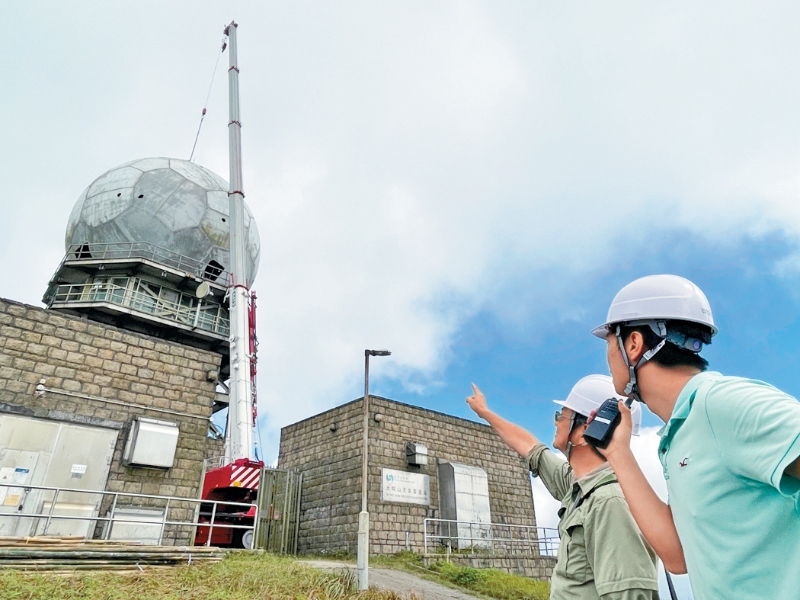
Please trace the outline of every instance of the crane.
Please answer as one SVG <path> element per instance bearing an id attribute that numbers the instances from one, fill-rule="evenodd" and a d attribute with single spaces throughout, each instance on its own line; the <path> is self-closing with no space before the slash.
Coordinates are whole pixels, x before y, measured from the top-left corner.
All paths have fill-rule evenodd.
<path id="1" fill-rule="evenodd" d="M 233 20 L 223 31 L 228 40 L 229 56 L 228 84 L 229 92 L 229 167 L 230 171 L 229 212 L 231 270 L 231 285 L 228 291 L 230 306 L 230 367 L 228 421 L 226 429 L 224 455 L 219 465 L 205 472 L 201 499 L 236 502 L 255 502 L 264 462 L 255 459 L 253 448 L 253 428 L 256 420 L 255 383 L 256 370 L 255 293 L 250 291 L 245 269 L 246 245 L 245 237 L 241 153 L 241 125 L 239 113 L 239 97 L 236 24 Z M 214 528 L 199 525 L 194 543 L 222 546 L 252 548 L 255 506 L 245 512 L 241 506 L 226 506 L 221 503 L 213 513 L 210 505 L 201 505 L 201 517 L 214 522 Z"/>

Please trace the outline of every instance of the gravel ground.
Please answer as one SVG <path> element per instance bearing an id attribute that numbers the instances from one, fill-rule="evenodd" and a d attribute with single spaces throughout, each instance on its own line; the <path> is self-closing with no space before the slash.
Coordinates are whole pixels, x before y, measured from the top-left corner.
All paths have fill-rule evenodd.
<path id="1" fill-rule="evenodd" d="M 392 569 L 370 568 L 369 573 L 370 577 L 369 584 L 380 589 L 392 590 L 403 596 L 412 593 L 425 600 L 475 600 L 475 596 L 445 586 L 438 583 L 426 580 L 409 573 Z M 333 561 L 319 560 L 304 560 L 300 562 L 322 569 L 335 570 L 345 568 L 356 570 L 356 564 Z"/>

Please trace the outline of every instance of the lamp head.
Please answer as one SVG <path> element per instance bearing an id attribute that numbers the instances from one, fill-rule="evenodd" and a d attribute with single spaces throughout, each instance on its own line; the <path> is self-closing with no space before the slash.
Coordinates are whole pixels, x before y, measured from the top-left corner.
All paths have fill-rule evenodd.
<path id="1" fill-rule="evenodd" d="M 365 356 L 369 355 L 370 356 L 387 356 L 391 355 L 391 352 L 387 350 L 372 350 L 369 349 L 365 350 Z"/>

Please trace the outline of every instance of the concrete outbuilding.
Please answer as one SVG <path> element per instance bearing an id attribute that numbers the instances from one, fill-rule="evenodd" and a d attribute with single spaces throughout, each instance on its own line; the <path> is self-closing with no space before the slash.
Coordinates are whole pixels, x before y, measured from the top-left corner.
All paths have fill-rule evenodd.
<path id="1" fill-rule="evenodd" d="M 536 541 L 536 520 L 528 467 L 518 455 L 510 451 L 491 428 L 483 424 L 375 396 L 370 396 L 368 471 L 368 510 L 370 514 L 370 554 L 390 554 L 405 550 L 435 554 L 446 545 L 476 566 L 496 567 L 537 577 L 550 576 L 553 558 L 540 555 Z M 303 475 L 298 546 L 299 553 L 355 553 L 359 511 L 361 507 L 361 480 L 363 399 L 359 399 L 282 428 L 278 468 L 299 470 Z M 498 538 L 517 539 L 516 548 Z"/>

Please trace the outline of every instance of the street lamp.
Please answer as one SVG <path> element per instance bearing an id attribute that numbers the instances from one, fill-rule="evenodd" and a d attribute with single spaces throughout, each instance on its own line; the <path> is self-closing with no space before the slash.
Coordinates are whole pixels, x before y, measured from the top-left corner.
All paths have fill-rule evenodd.
<path id="1" fill-rule="evenodd" d="M 362 462 L 362 506 L 359 514 L 358 527 L 357 552 L 358 590 L 368 590 L 369 522 L 369 514 L 367 510 L 367 498 L 368 488 L 367 484 L 368 462 L 368 435 L 369 413 L 369 356 L 388 356 L 392 353 L 387 350 L 375 350 L 365 349 L 365 376 L 363 406 L 363 439 Z"/>

